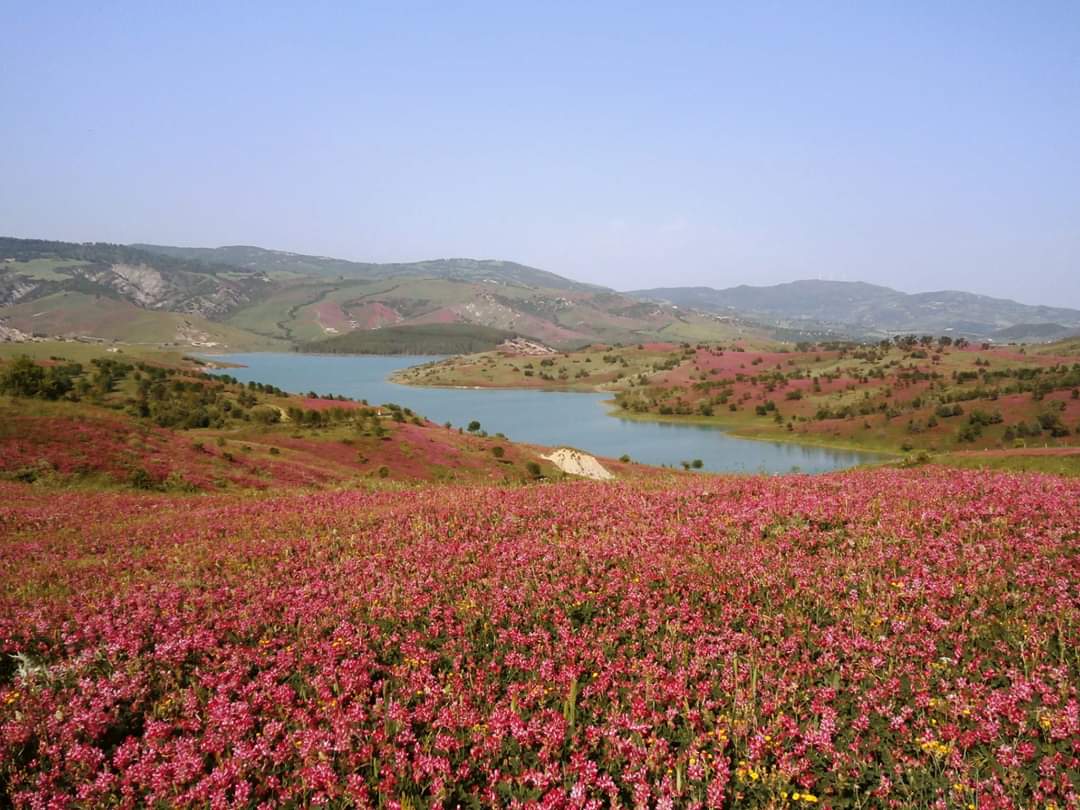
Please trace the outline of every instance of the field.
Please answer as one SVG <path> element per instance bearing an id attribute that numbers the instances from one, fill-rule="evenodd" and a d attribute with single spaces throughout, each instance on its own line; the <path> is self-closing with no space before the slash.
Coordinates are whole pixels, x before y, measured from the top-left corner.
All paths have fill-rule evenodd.
<path id="1" fill-rule="evenodd" d="M 925 469 L 864 471 L 818 477 L 693 478 L 674 483 L 558 484 L 524 487 L 431 487 L 410 493 L 346 491 L 266 497 L 60 491 L 0 482 L 0 593 L 0 792 L 17 806 L 236 806 L 325 804 L 364 807 L 1076 807 L 1080 799 L 1080 481 L 1044 476 Z"/>

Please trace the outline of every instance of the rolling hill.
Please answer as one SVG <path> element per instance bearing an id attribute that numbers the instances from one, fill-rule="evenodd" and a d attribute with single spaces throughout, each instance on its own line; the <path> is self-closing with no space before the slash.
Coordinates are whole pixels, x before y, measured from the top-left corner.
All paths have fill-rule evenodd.
<path id="1" fill-rule="evenodd" d="M 1080 311 L 1063 308 L 1025 305 L 1011 300 L 955 291 L 944 291 L 908 294 L 887 287 L 859 282 L 804 280 L 772 286 L 739 286 L 723 289 L 704 287 L 679 287 L 638 290 L 626 294 L 645 300 L 670 303 L 682 307 L 721 314 L 737 314 L 775 326 L 840 329 L 858 337 L 873 337 L 901 333 L 955 334 L 979 338 L 992 338 L 1000 332 L 1000 339 L 1050 339 L 1080 328 Z M 1057 326 L 1055 330 L 1045 330 L 1046 325 Z"/>
<path id="2" fill-rule="evenodd" d="M 23 333 L 178 343 L 227 349 L 286 348 L 357 331 L 388 327 L 456 324 L 502 330 L 557 346 L 574 346 L 592 342 L 635 342 L 653 340 L 728 340 L 762 331 L 727 316 L 684 312 L 667 305 L 650 303 L 513 262 L 467 259 L 443 259 L 403 264 L 363 263 L 249 247 L 187 248 L 147 245 L 87 244 L 0 238 L 0 323 L 9 335 Z"/>
<path id="3" fill-rule="evenodd" d="M 230 265 L 276 277 L 305 276 L 367 280 L 434 278 L 471 282 L 518 285 L 565 290 L 600 290 L 604 288 L 571 280 L 550 272 L 509 261 L 451 258 L 403 263 L 367 263 L 322 256 L 306 255 L 251 246 L 226 246 L 215 248 L 196 248 L 139 244 L 133 247 L 153 253 L 179 259 Z"/>

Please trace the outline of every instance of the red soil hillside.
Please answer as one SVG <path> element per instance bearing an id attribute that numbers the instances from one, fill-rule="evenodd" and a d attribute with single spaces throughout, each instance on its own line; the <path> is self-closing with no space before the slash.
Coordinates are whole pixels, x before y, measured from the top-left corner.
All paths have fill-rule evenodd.
<path id="1" fill-rule="evenodd" d="M 433 481 L 512 482 L 532 479 L 526 465 L 536 462 L 547 475 L 556 471 L 540 458 L 541 449 L 496 439 L 463 434 L 426 421 L 419 425 L 383 417 L 379 421 L 384 436 L 362 435 L 349 425 L 312 429 L 281 424 L 272 426 L 250 425 L 229 430 L 208 429 L 180 431 L 148 425 L 124 413 L 81 403 L 34 403 L 33 413 L 0 396 L 0 476 L 25 480 L 93 480 L 117 484 L 137 482 L 146 486 L 204 490 L 230 488 L 326 487 L 368 480 L 414 482 Z"/>

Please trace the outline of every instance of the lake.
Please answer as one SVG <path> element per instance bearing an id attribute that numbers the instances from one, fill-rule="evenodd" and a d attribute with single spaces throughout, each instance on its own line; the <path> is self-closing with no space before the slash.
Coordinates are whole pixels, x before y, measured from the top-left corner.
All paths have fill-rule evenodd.
<path id="1" fill-rule="evenodd" d="M 605 394 L 514 390 L 423 388 L 400 385 L 387 380 L 392 371 L 436 359 L 432 357 L 320 355 L 293 353 L 247 353 L 214 356 L 207 359 L 243 365 L 226 372 L 240 380 L 268 383 L 293 393 L 341 394 L 375 404 L 395 402 L 441 424 L 447 422 L 464 427 L 476 419 L 489 434 L 504 433 L 509 439 L 550 446 L 571 446 L 590 453 L 616 458 L 626 453 L 635 461 L 676 467 L 684 460 L 702 459 L 705 469 L 716 472 L 823 472 L 881 460 L 880 455 L 786 443 L 740 439 L 712 426 L 628 420 L 612 417 L 604 403 L 613 395 Z"/>

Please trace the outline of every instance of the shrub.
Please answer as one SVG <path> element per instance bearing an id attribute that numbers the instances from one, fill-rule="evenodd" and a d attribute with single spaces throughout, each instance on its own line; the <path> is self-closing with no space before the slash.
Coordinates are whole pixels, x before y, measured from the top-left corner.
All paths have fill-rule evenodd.
<path id="1" fill-rule="evenodd" d="M 270 406 L 258 406 L 250 411 L 251 419 L 259 424 L 266 425 L 274 424 L 280 422 L 280 413 L 278 409 Z"/>
<path id="2" fill-rule="evenodd" d="M 158 483 L 150 473 L 145 468 L 137 467 L 132 470 L 128 478 L 129 484 L 133 487 L 140 490 L 150 490 L 158 488 Z"/>

